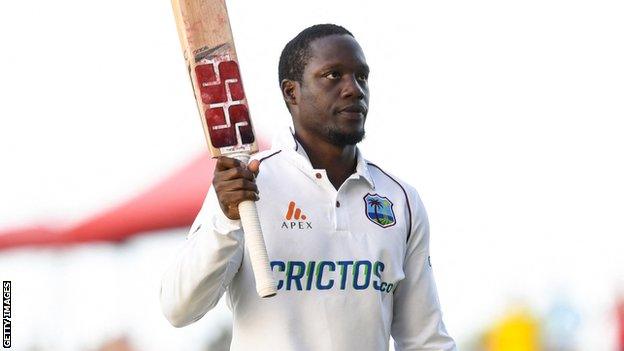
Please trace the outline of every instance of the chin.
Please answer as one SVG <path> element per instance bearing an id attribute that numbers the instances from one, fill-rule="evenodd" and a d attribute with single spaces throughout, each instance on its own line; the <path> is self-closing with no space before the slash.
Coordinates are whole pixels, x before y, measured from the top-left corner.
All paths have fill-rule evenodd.
<path id="1" fill-rule="evenodd" d="M 342 146 L 354 145 L 362 141 L 365 136 L 365 130 L 363 129 L 355 131 L 349 132 L 340 131 L 329 129 L 327 134 L 330 142 L 334 145 L 344 147 Z"/>

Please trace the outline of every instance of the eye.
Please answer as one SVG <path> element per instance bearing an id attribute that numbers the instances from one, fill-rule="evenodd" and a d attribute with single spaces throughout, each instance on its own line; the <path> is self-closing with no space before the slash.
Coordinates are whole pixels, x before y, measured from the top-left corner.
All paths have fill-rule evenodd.
<path id="1" fill-rule="evenodd" d="M 338 71 L 330 71 L 325 74 L 325 77 L 331 80 L 336 80 L 341 78 L 342 74 Z"/>
<path id="2" fill-rule="evenodd" d="M 369 74 L 361 73 L 357 75 L 357 79 L 365 82 L 368 81 L 368 75 Z"/>

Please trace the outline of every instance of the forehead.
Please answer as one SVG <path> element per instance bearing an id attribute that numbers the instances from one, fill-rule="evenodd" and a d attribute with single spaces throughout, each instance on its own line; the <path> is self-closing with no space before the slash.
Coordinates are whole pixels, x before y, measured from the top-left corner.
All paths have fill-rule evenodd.
<path id="1" fill-rule="evenodd" d="M 318 69 L 327 66 L 337 66 L 335 65 L 349 66 L 355 68 L 366 66 L 366 60 L 362 49 L 355 39 L 348 35 L 331 35 L 311 41 L 309 50 L 310 58 L 305 69 Z"/>

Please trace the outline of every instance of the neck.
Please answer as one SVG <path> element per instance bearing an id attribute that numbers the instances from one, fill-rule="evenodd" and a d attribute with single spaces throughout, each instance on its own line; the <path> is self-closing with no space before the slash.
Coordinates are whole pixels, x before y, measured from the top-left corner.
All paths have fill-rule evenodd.
<path id="1" fill-rule="evenodd" d="M 296 132 L 295 136 L 306 152 L 314 169 L 325 169 L 329 179 L 336 189 L 340 187 L 348 177 L 352 175 L 355 171 L 357 163 L 357 150 L 355 145 L 337 146 L 319 138 L 305 133 Z"/>

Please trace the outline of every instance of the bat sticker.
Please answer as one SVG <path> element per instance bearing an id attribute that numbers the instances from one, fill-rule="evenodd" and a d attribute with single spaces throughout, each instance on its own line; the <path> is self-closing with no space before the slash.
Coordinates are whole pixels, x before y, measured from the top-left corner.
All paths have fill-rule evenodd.
<path id="1" fill-rule="evenodd" d="M 227 53 L 231 51 L 231 49 L 227 43 L 223 43 L 215 47 L 210 48 L 208 47 L 203 47 L 199 49 L 194 52 L 194 57 L 196 64 L 204 60 L 208 60 L 216 56 L 220 56 Z"/>
<path id="2" fill-rule="evenodd" d="M 204 114 L 209 130 L 211 142 L 215 148 L 225 148 L 229 150 L 242 150 L 255 140 L 241 80 L 238 65 L 235 61 L 229 60 L 224 61 L 210 60 L 203 60 L 195 68 L 196 75 L 202 102 L 206 107 Z"/>

